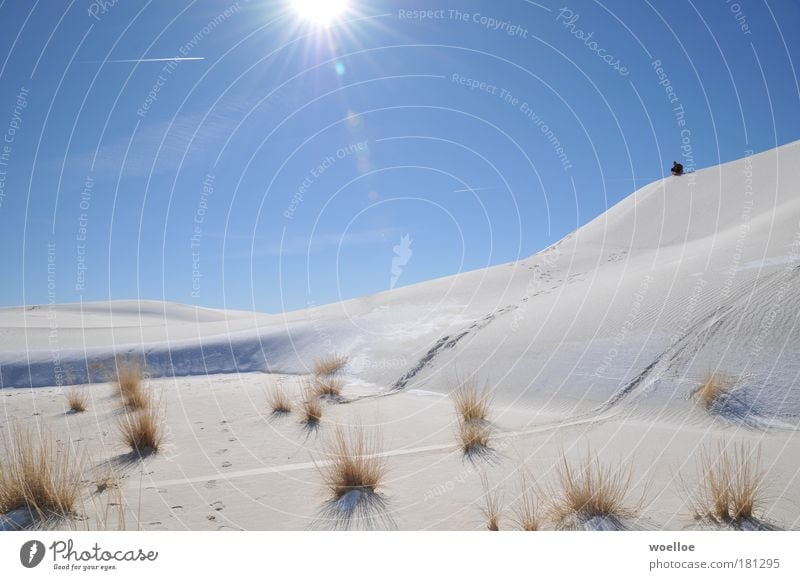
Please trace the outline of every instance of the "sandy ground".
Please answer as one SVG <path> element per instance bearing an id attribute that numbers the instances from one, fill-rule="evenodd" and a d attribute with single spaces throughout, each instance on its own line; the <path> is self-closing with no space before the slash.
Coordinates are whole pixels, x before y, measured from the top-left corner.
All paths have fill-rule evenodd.
<path id="1" fill-rule="evenodd" d="M 547 403 L 507 406 L 502 397 L 496 400 L 491 420 L 496 429 L 492 445 L 498 454 L 490 461 L 465 459 L 455 445 L 455 416 L 450 399 L 432 391 L 413 390 L 377 397 L 374 388 L 350 383 L 343 393 L 350 403 L 328 403 L 318 431 L 307 433 L 297 416 L 271 417 L 264 391 L 279 383 L 298 400 L 306 377 L 254 374 L 152 380 L 148 387 L 161 398 L 167 442 L 155 456 L 129 461 L 117 431 L 122 408 L 111 384 L 87 385 L 92 395 L 86 413 L 68 414 L 61 389 L 53 388 L 3 390 L 2 434 L 16 424 L 44 427 L 85 463 L 80 514 L 87 519 L 59 524 L 69 528 L 97 527 L 110 503 L 120 501 L 114 491 L 96 493 L 95 480 L 114 469 L 126 504 L 126 528 L 149 530 L 298 530 L 333 527 L 320 511 L 328 498 L 319 470 L 325 466 L 325 444 L 336 424 L 380 428 L 389 473 L 383 491 L 392 526 L 397 529 L 483 529 L 481 471 L 502 497 L 505 508 L 501 526 L 512 528 L 511 516 L 520 492 L 520 466 L 524 463 L 547 499 L 549 486 L 556 485 L 555 469 L 563 453 L 578 460 L 590 449 L 606 464 L 632 466 L 631 504 L 645 492 L 645 504 L 639 516 L 625 523 L 633 529 L 690 529 L 698 527 L 686 502 L 686 489 L 697 481 L 696 455 L 702 447 L 743 440 L 760 447 L 769 491 L 762 513 L 766 520 L 785 529 L 800 526 L 800 489 L 795 466 L 800 456 L 800 440 L 795 429 L 757 431 L 710 417 L 688 400 L 666 414 L 662 408 L 642 406 L 635 410 L 576 414 L 566 407 L 545 409 Z M 112 504 L 110 522 L 117 518 Z"/>

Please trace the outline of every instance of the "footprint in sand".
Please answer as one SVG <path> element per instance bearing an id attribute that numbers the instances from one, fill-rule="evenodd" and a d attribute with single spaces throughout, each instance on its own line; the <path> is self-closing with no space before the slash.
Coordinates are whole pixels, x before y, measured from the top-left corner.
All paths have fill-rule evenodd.
<path id="1" fill-rule="evenodd" d="M 227 448 L 223 448 L 216 451 L 216 454 L 221 455 L 228 452 L 228 450 Z"/>
<path id="2" fill-rule="evenodd" d="M 231 467 L 232 465 L 233 464 L 229 461 L 226 461 L 222 463 L 222 467 L 225 468 Z"/>
<path id="3" fill-rule="evenodd" d="M 210 506 L 216 511 L 221 511 L 225 508 L 225 504 L 221 501 L 216 501 L 210 504 Z"/>
<path id="4" fill-rule="evenodd" d="M 212 489 L 216 487 L 217 483 L 217 481 L 215 480 L 210 480 L 204 484 L 207 489 Z"/>

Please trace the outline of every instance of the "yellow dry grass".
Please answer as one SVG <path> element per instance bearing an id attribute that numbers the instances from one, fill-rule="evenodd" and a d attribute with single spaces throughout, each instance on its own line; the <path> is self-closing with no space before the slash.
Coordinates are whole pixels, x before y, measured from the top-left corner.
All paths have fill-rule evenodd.
<path id="1" fill-rule="evenodd" d="M 349 492 L 356 490 L 369 493 L 376 493 L 386 478 L 386 459 L 381 456 L 382 444 L 380 433 L 375 431 L 369 434 L 359 425 L 347 430 L 337 425 L 330 441 L 326 446 L 327 462 L 320 470 L 333 500 L 337 500 Z"/>
<path id="2" fill-rule="evenodd" d="M 323 414 L 323 405 L 318 395 L 311 389 L 307 389 L 303 400 L 300 407 L 300 417 L 302 423 L 311 428 L 318 426 Z"/>
<path id="3" fill-rule="evenodd" d="M 313 389 L 318 397 L 327 396 L 327 397 L 336 398 L 340 396 L 344 387 L 344 382 L 339 379 L 331 377 L 318 377 L 320 376 L 314 378 L 313 385 Z"/>
<path id="4" fill-rule="evenodd" d="M 570 463 L 564 455 L 557 471 L 558 488 L 550 491 L 551 501 L 550 510 L 552 518 L 557 527 L 562 528 L 585 522 L 594 517 L 611 517 L 619 519 L 636 516 L 644 499 L 644 494 L 638 502 L 629 502 L 628 497 L 630 492 L 632 475 L 632 466 L 624 467 L 603 466 L 597 457 L 588 452 L 584 459 L 576 463 Z"/>
<path id="5" fill-rule="evenodd" d="M 51 435 L 43 432 L 36 438 L 29 429 L 16 427 L 12 431 L 10 439 L 4 442 L 4 457 L 0 458 L 0 512 L 5 514 L 18 509 L 28 509 L 35 516 L 42 519 L 67 516 L 71 514 L 79 496 L 80 472 L 80 462 L 70 455 L 67 448 L 59 449 Z"/>
<path id="6" fill-rule="evenodd" d="M 278 415 L 290 413 L 292 408 L 291 400 L 286 393 L 281 387 L 276 387 L 271 390 L 268 396 L 268 402 L 273 414 Z"/>
<path id="7" fill-rule="evenodd" d="M 88 391 L 85 389 L 74 388 L 69 390 L 65 394 L 67 404 L 70 410 L 76 413 L 86 412 L 88 400 Z"/>
<path id="8" fill-rule="evenodd" d="M 162 443 L 163 437 L 163 429 L 159 409 L 151 400 L 151 396 L 147 394 L 147 402 L 144 406 L 133 412 L 122 416 L 119 421 L 119 429 L 123 442 L 130 448 L 132 452 L 141 456 L 157 452 Z"/>
<path id="9" fill-rule="evenodd" d="M 485 385 L 479 386 L 476 377 L 464 380 L 457 380 L 455 385 L 451 390 L 450 395 L 460 420 L 464 422 L 479 421 L 484 421 L 489 417 L 492 398 L 491 393 Z"/>
<path id="10" fill-rule="evenodd" d="M 481 455 L 489 450 L 491 437 L 491 427 L 478 421 L 459 421 L 457 427 L 456 435 L 458 444 L 460 449 L 465 456 Z"/>
<path id="11" fill-rule="evenodd" d="M 125 407 L 130 410 L 136 410 L 145 409 L 150 402 L 150 398 L 142 386 L 142 368 L 140 364 L 132 361 L 118 361 L 116 364 L 116 386 Z"/>
<path id="12" fill-rule="evenodd" d="M 541 510 L 539 499 L 531 477 L 526 471 L 522 471 L 521 476 L 521 488 L 520 495 L 513 508 L 513 514 L 512 519 L 518 528 L 523 531 L 536 531 L 541 530 L 543 526 Z"/>
<path id="13" fill-rule="evenodd" d="M 329 356 L 315 360 L 313 363 L 313 374 L 319 377 L 329 376 L 334 375 L 342 371 L 347 364 L 349 357 L 339 354 L 334 354 Z"/>
<path id="14" fill-rule="evenodd" d="M 483 489 L 483 503 L 481 510 L 486 522 L 486 529 L 490 531 L 499 531 L 501 518 L 503 509 L 503 502 L 501 493 L 496 489 L 491 488 L 487 477 L 485 473 L 481 473 L 481 481 Z"/>
<path id="15" fill-rule="evenodd" d="M 750 446 L 744 443 L 727 446 L 721 443 L 714 449 L 705 449 L 700 453 L 698 466 L 701 477 L 699 490 L 691 496 L 690 502 L 697 517 L 710 520 L 720 524 L 735 524 L 754 519 L 764 500 L 765 475 L 762 469 L 760 450 L 753 451 Z"/>
<path id="16" fill-rule="evenodd" d="M 735 380 L 729 375 L 722 373 L 713 373 L 709 372 L 704 377 L 702 381 L 695 391 L 694 396 L 697 401 L 707 409 L 711 409 L 721 398 L 729 393 L 735 387 Z"/>

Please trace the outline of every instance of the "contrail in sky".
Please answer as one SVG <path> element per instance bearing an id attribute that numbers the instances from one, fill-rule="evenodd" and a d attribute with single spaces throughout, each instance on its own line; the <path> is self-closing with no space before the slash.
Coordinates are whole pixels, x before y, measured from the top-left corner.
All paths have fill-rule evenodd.
<path id="1" fill-rule="evenodd" d="M 110 63 L 130 63 L 153 62 L 178 61 L 190 61 L 205 60 L 205 57 L 174 57 L 170 58 L 153 58 L 131 59 L 111 59 L 99 61 L 79 61 L 83 63 L 93 63 L 97 64 Z"/>
<path id="2" fill-rule="evenodd" d="M 468 192 L 480 191 L 487 190 L 498 189 L 495 187 L 472 187 L 474 188 L 469 188 L 453 190 L 453 193 Z"/>

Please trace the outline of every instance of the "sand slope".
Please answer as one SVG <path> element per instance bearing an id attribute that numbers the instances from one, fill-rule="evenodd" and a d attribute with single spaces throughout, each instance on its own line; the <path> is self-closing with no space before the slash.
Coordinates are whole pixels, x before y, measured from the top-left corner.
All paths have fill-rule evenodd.
<path id="1" fill-rule="evenodd" d="M 798 371 L 797 289 L 800 260 L 800 142 L 751 157 L 648 185 L 552 247 L 525 260 L 314 309 L 274 315 L 212 310 L 166 303 L 136 301 L 0 309 L 0 378 L 3 386 L 41 386 L 57 384 L 54 358 L 73 382 L 87 382 L 92 367 L 107 366 L 115 353 L 145 353 L 153 377 L 243 371 L 305 373 L 312 358 L 333 349 L 351 355 L 350 374 L 381 389 L 420 386 L 435 390 L 442 386 L 442 371 L 457 367 L 486 374 L 513 398 L 540 391 L 568 393 L 596 405 L 647 390 L 673 392 L 675 380 L 720 367 L 747 376 L 763 414 L 795 417 L 800 411 L 800 401 L 791 389 Z M 759 388 L 769 383 L 768 394 Z"/>
<path id="2" fill-rule="evenodd" d="M 685 481 L 696 481 L 696 456 L 704 447 L 741 441 L 761 450 L 770 486 L 764 517 L 779 527 L 796 528 L 800 522 L 799 465 L 800 281 L 800 141 L 743 160 L 650 184 L 553 246 L 525 260 L 308 310 L 273 315 L 204 309 L 160 302 L 134 301 L 0 309 L 0 377 L 4 387 L 43 387 L 4 390 L 1 434 L 15 422 L 43 424 L 74 452 L 89 458 L 85 513 L 92 514 L 91 478 L 111 466 L 120 469 L 126 502 L 144 529 L 304 529 L 318 526 L 325 494 L 315 462 L 324 461 L 324 445 L 335 423 L 381 424 L 390 475 L 386 488 L 392 524 L 401 529 L 480 529 L 481 470 L 512 504 L 519 493 L 518 468 L 525 463 L 543 485 L 551 484 L 560 456 L 580 457 L 590 448 L 611 464 L 632 464 L 634 489 L 648 489 L 647 506 L 631 527 L 675 529 L 697 526 L 687 508 Z M 115 431 L 122 410 L 107 381 L 114 355 L 137 357 L 143 352 L 152 380 L 147 384 L 162 399 L 169 442 L 162 452 L 142 462 L 127 462 Z M 314 359 L 334 351 L 349 355 L 343 404 L 327 404 L 320 432 L 309 436 L 294 417 L 271 418 L 263 392 L 279 382 L 297 402 Z M 464 460 L 454 445 L 454 412 L 446 395 L 456 375 L 474 374 L 494 388 L 493 430 L 496 462 L 476 465 Z M 703 375 L 711 370 L 734 376 L 737 388 L 709 412 L 690 397 Z M 65 414 L 61 382 L 92 383 L 89 412 L 77 415 Z"/>

